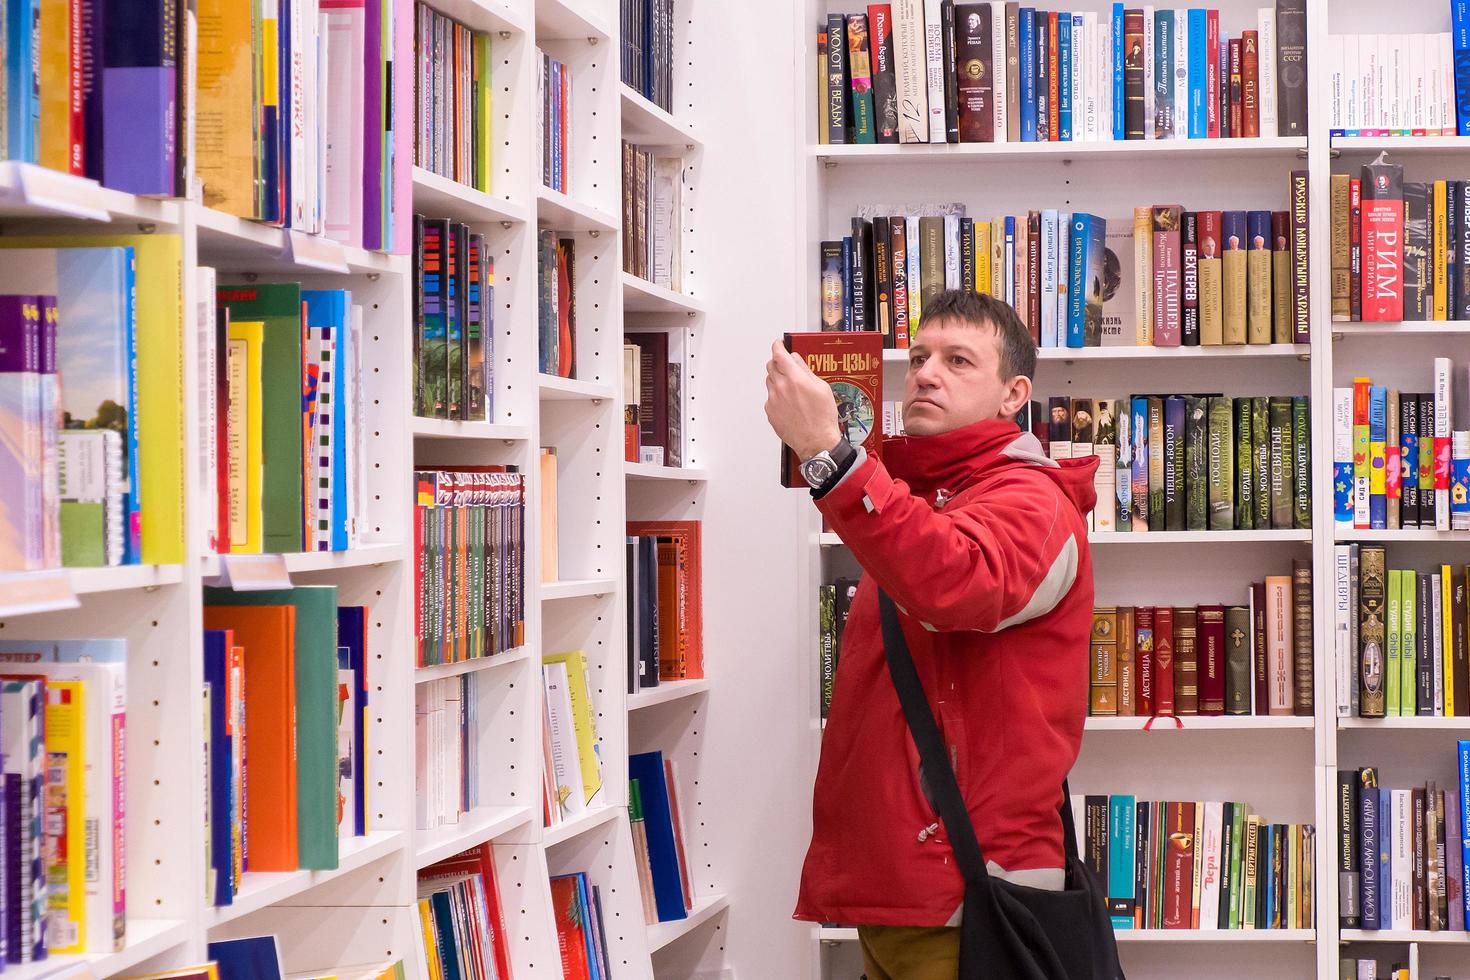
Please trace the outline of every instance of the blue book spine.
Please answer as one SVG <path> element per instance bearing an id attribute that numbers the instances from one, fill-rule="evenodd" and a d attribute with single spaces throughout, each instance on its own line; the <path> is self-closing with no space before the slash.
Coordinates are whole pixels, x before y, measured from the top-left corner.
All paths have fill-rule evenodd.
<path id="1" fill-rule="evenodd" d="M 1370 451 L 1370 467 L 1382 471 L 1385 464 L 1382 448 L 1386 439 L 1386 387 L 1374 385 L 1369 388 L 1369 432 L 1370 448 L 1375 445 L 1381 448 L 1375 451 Z M 1369 505 L 1370 529 L 1386 529 L 1386 497 L 1384 493 L 1376 491 L 1370 494 Z M 1382 485 L 1384 481 L 1383 476 L 1371 481 L 1374 485 Z"/>
<path id="2" fill-rule="evenodd" d="M 347 320 L 350 303 L 349 294 L 342 290 L 302 290 L 301 297 L 306 306 L 307 321 L 310 327 L 330 328 L 331 336 L 336 339 L 336 348 L 330 363 L 322 366 L 324 374 L 319 383 L 318 398 L 318 412 L 332 428 L 330 475 L 331 548 L 335 551 L 347 551 L 347 479 L 345 449 L 348 436 L 341 392 L 349 380 L 344 366 L 350 364 L 350 344 Z"/>
<path id="3" fill-rule="evenodd" d="M 1379 803 L 1379 817 L 1380 821 L 1378 875 L 1379 896 L 1378 907 L 1380 929 L 1388 929 L 1392 927 L 1392 912 L 1391 893 L 1392 889 L 1391 858 L 1393 829 L 1392 824 L 1392 790 L 1380 788 L 1377 792 Z"/>
<path id="4" fill-rule="evenodd" d="M 1058 112 L 1059 140 L 1068 141 L 1072 140 L 1072 116 L 1073 96 L 1071 83 L 1072 75 L 1072 20 L 1070 14 L 1058 15 L 1058 69 L 1059 73 L 1058 96 Z"/>
<path id="5" fill-rule="evenodd" d="M 1132 405 L 1132 443 L 1133 447 L 1132 480 L 1135 490 L 1140 488 L 1146 491 L 1148 487 L 1149 450 L 1148 437 L 1148 398 L 1133 398 Z M 1136 501 L 1136 507 L 1143 507 L 1143 499 Z"/>
<path id="6" fill-rule="evenodd" d="M 601 959 L 594 936 L 591 886 L 585 872 L 581 872 L 576 875 L 581 923 L 586 946 L 590 980 L 604 980 L 601 971 Z"/>
<path id="7" fill-rule="evenodd" d="M 1067 246 L 1069 258 L 1068 305 L 1065 347 L 1080 348 L 1084 346 L 1087 253 L 1092 235 L 1092 216 L 1084 213 L 1077 213 L 1072 216 Z"/>
<path id="8" fill-rule="evenodd" d="M 1120 141 L 1126 139 L 1124 108 L 1126 104 L 1124 81 L 1124 7 L 1122 3 L 1114 3 L 1111 12 L 1112 66 L 1112 98 L 1111 103 L 1113 139 Z"/>
<path id="9" fill-rule="evenodd" d="M 1005 267 L 1003 271 L 1005 287 L 1005 301 L 1013 306 L 1015 302 L 1014 262 L 1015 258 L 1015 216 L 1006 216 L 1004 221 L 1005 251 L 1004 255 Z"/>
<path id="10" fill-rule="evenodd" d="M 355 824 L 353 830 L 355 836 L 365 836 L 367 832 L 366 805 L 366 722 L 368 706 L 370 702 L 365 649 L 366 625 L 366 606 L 339 606 L 338 611 L 338 636 L 339 654 L 344 648 L 347 652 L 347 669 L 353 670 L 355 687 L 354 745 L 357 756 L 355 760 Z"/>
<path id="11" fill-rule="evenodd" d="M 39 0 L 9 0 L 7 11 L 5 60 L 7 113 L 7 157 L 16 161 L 36 162 L 39 116 L 39 66 L 35 59 L 40 12 Z"/>
<path id="12" fill-rule="evenodd" d="M 235 807 L 232 798 L 232 743 L 226 733 L 226 720 L 229 707 L 226 697 L 227 652 L 224 630 L 204 630 L 204 679 L 210 690 L 210 779 L 211 831 L 210 850 L 214 876 L 214 906 L 233 905 L 233 875 L 232 832 Z"/>
<path id="13" fill-rule="evenodd" d="M 1470 3 L 1465 0 L 1451 0 L 1451 29 L 1456 109 L 1459 135 L 1470 135 Z"/>
<path id="14" fill-rule="evenodd" d="M 1207 26 L 1207 10 L 1199 8 L 1193 8 L 1188 11 L 1188 48 L 1187 57 L 1189 94 L 1189 139 L 1208 138 L 1207 110 L 1205 105 L 1207 65 L 1206 50 Z"/>
<path id="15" fill-rule="evenodd" d="M 1113 795 L 1109 800 L 1108 884 L 1107 891 L 1110 907 L 1131 909 L 1128 914 L 1114 914 L 1111 918 L 1114 929 L 1130 929 L 1134 927 L 1134 919 L 1131 910 L 1136 900 L 1135 889 L 1135 855 L 1136 798 L 1131 795 Z"/>
<path id="16" fill-rule="evenodd" d="M 852 238 L 848 236 L 842 239 L 843 300 L 843 329 L 847 331 L 854 331 L 853 287 L 852 278 Z"/>
<path id="17" fill-rule="evenodd" d="M 1462 854 L 1460 858 L 1462 866 L 1462 882 L 1470 880 L 1470 740 L 1459 740 L 1457 744 L 1459 783 L 1459 799 L 1460 813 L 1454 815 L 1461 825 Z M 1462 886 L 1462 898 L 1466 915 L 1466 922 L 1470 925 L 1470 894 L 1465 894 L 1465 890 Z"/>
<path id="18" fill-rule="evenodd" d="M 1036 71 L 1034 24 L 1034 10 L 1030 8 L 1020 8 L 1018 22 L 1019 37 L 1018 41 L 1020 92 L 1019 104 L 1020 112 L 1020 135 L 1022 141 L 1035 142 L 1037 134 Z"/>
<path id="19" fill-rule="evenodd" d="M 684 902 L 662 753 L 655 751 L 630 755 L 628 759 L 628 779 L 638 779 L 644 805 L 645 829 L 648 837 L 649 861 L 656 906 L 660 922 L 687 918 Z"/>
<path id="20" fill-rule="evenodd" d="M 1376 787 L 1364 786 L 1360 795 L 1359 829 L 1360 849 L 1360 893 L 1361 925 L 1362 929 L 1379 929 L 1379 865 L 1378 856 L 1380 852 L 1379 796 Z"/>
<path id="21" fill-rule="evenodd" d="M 123 265 L 124 271 L 123 282 L 125 305 L 125 343 L 128 354 L 128 404 L 130 408 L 125 437 L 125 451 L 127 458 L 127 470 L 124 491 L 124 564 L 139 564 L 141 560 L 141 510 L 137 407 L 138 401 L 138 365 L 136 335 L 136 263 L 134 249 L 128 246 L 124 251 Z"/>

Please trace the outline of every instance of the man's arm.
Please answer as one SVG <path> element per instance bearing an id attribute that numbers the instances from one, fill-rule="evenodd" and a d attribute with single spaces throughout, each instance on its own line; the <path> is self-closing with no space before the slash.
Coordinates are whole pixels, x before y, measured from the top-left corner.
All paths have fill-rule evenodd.
<path id="1" fill-rule="evenodd" d="M 1078 569 L 1081 527 L 1070 504 L 1047 476 L 1016 468 L 1014 480 L 977 501 L 946 511 L 936 510 L 888 473 L 879 459 L 870 457 L 855 464 L 839 483 L 819 499 L 818 506 L 862 566 L 902 609 L 931 629 L 942 631 L 971 630 L 994 632 L 1049 613 L 1073 586 Z"/>

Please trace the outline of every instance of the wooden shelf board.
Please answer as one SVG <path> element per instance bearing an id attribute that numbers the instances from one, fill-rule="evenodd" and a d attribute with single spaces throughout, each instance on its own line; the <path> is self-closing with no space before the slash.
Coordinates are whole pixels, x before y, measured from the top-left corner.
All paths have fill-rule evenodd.
<path id="1" fill-rule="evenodd" d="M 548 828 L 542 830 L 542 842 L 545 847 L 552 847 L 572 840 L 615 820 L 620 810 L 618 806 L 604 805 L 589 810 L 577 816 Z"/>
<path id="2" fill-rule="evenodd" d="M 658 923 L 648 926 L 648 945 L 651 953 L 655 953 L 707 922 L 727 909 L 730 903 L 729 896 L 722 894 L 716 894 L 703 897 L 697 900 L 684 919 Z"/>
<path id="3" fill-rule="evenodd" d="M 458 823 L 429 830 L 415 832 L 415 869 L 421 869 L 486 841 L 496 839 L 530 824 L 537 814 L 532 808 L 521 806 L 488 806 L 481 807 L 462 815 Z"/>
<path id="4" fill-rule="evenodd" d="M 539 224 L 563 232 L 597 231 L 614 234 L 619 231 L 616 217 L 594 206 L 576 200 L 563 193 L 542 186 L 537 188 L 537 219 Z"/>
<path id="5" fill-rule="evenodd" d="M 610 400 L 616 396 L 612 386 L 595 382 L 564 378 L 538 373 L 537 380 L 542 400 L 589 401 L 603 399 Z"/>
<path id="6" fill-rule="evenodd" d="M 707 692 L 710 688 L 710 682 L 705 678 L 677 681 L 663 681 L 657 686 L 627 696 L 627 710 L 631 712 Z"/>
<path id="7" fill-rule="evenodd" d="M 682 313 L 693 317 L 706 313 L 706 307 L 702 302 L 694 298 L 653 283 L 627 272 L 622 272 L 623 309 L 625 313 Z"/>
<path id="8" fill-rule="evenodd" d="M 339 868 L 332 870 L 301 870 L 290 872 L 248 872 L 243 876 L 241 887 L 231 906 L 207 909 L 204 916 L 207 927 L 216 927 L 300 894 L 309 889 L 361 868 L 404 847 L 406 835 L 400 831 L 377 831 L 360 838 L 343 838 L 339 845 Z"/>
<path id="9" fill-rule="evenodd" d="M 524 645 L 509 651 L 487 657 L 482 657 L 454 663 L 422 666 L 414 669 L 414 683 L 422 683 L 462 674 L 492 669 L 520 662 L 530 658 L 532 652 L 530 647 Z"/>
<path id="10" fill-rule="evenodd" d="M 415 438 L 432 439 L 500 440 L 510 442 L 528 441 L 530 437 L 530 426 L 414 417 L 411 421 L 410 429 Z"/>
<path id="11" fill-rule="evenodd" d="M 641 146 L 653 146 L 683 149 L 697 149 L 703 145 L 690 123 L 671 114 L 627 85 L 621 84 L 620 95 L 623 139 Z"/>
<path id="12" fill-rule="evenodd" d="M 548 601 L 614 594 L 618 585 L 613 579 L 586 579 L 584 580 L 562 580 L 554 582 L 545 582 L 540 584 L 540 597 L 542 601 Z"/>
<path id="13" fill-rule="evenodd" d="M 808 147 L 809 156 L 820 161 L 862 166 L 891 165 L 897 162 L 923 164 L 971 161 L 1099 160 L 1108 161 L 1123 159 L 1210 157 L 1242 158 L 1283 156 L 1294 158 L 1306 149 L 1306 138 L 1263 137 L 1248 139 L 1231 139 L 1017 143 L 817 145 Z"/>
<path id="14" fill-rule="evenodd" d="M 500 222 L 524 222 L 528 215 L 526 208 L 505 198 L 480 191 L 470 186 L 415 166 L 413 170 L 413 201 L 415 210 L 431 218 L 446 218 L 473 224 Z"/>
<path id="15" fill-rule="evenodd" d="M 707 471 L 697 468 L 671 467 L 661 465 L 641 463 L 624 462 L 625 476 L 631 480 L 648 480 L 702 482 L 707 479 Z"/>

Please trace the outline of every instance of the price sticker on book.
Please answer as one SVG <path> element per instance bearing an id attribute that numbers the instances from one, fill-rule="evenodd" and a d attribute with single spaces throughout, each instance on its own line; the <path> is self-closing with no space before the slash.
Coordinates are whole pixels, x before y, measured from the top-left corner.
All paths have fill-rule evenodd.
<path id="1" fill-rule="evenodd" d="M 346 259 L 342 244 L 320 236 L 304 234 L 298 231 L 289 231 L 287 237 L 286 250 L 292 263 L 296 265 L 333 273 L 346 274 L 350 272 Z"/>
<path id="2" fill-rule="evenodd" d="M 257 555 L 231 554 L 220 556 L 220 574 L 205 583 L 212 586 L 228 588 L 238 591 L 257 591 L 293 588 L 284 556 L 280 554 L 263 554 Z"/>
<path id="3" fill-rule="evenodd" d="M 28 572 L 0 575 L 0 616 L 44 612 L 76 608 L 79 604 L 67 569 L 55 569 L 39 572 Z"/>

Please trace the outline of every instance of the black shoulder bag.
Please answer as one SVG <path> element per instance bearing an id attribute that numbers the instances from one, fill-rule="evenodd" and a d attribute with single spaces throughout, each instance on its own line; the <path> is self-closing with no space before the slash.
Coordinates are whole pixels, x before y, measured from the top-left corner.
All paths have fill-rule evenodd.
<path id="1" fill-rule="evenodd" d="M 1066 862 L 1064 891 L 1028 887 L 990 876 L 950 760 L 906 643 L 893 601 L 880 589 L 879 604 L 886 660 L 934 801 L 965 882 L 958 980 L 1122 980 L 1123 975 L 1104 895 L 1093 875 L 1079 860 L 1066 783 L 1062 787 L 1061 815 Z"/>

